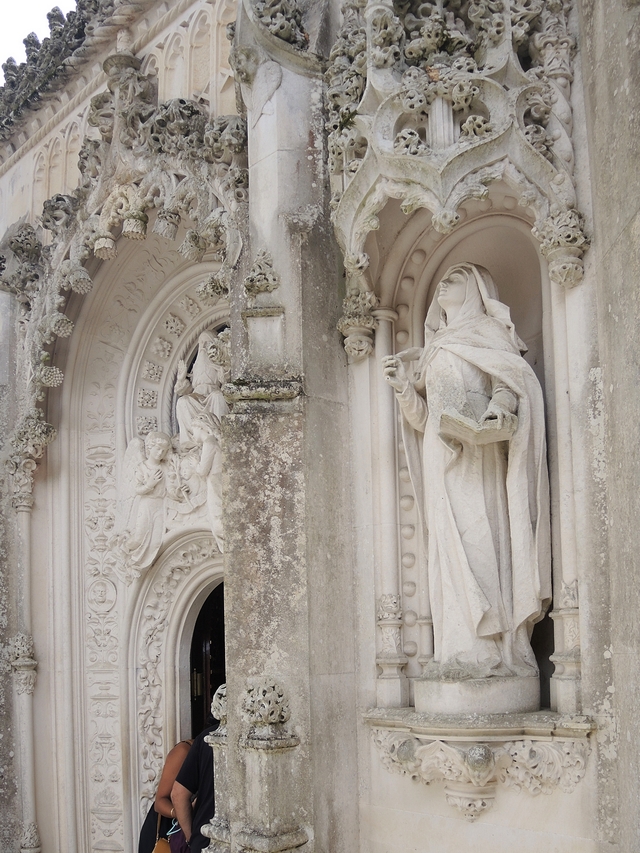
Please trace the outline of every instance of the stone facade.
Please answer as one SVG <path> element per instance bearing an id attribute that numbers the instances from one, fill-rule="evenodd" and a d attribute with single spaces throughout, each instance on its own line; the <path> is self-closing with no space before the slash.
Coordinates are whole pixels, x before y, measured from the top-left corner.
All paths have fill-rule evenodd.
<path id="1" fill-rule="evenodd" d="M 176 740 L 189 736 L 189 649 L 196 616 L 210 592 L 224 580 L 227 685 L 214 702 L 221 727 L 209 737 L 216 777 L 215 814 L 203 830 L 210 853 L 447 850 L 633 853 L 639 836 L 638 769 L 635 496 L 637 205 L 637 3 L 611 8 L 585 0 L 329 0 L 80 1 L 76 15 L 49 14 L 51 35 L 41 46 L 29 36 L 26 64 L 7 63 L 0 98 L 0 415 L 2 516 L 0 530 L 0 802 L 4 850 L 132 851 L 167 754 Z"/>

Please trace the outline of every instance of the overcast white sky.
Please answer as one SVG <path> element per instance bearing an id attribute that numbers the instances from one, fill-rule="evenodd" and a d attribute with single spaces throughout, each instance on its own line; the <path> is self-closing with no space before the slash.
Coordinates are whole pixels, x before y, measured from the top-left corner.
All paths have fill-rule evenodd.
<path id="1" fill-rule="evenodd" d="M 75 0 L 60 0 L 56 3 L 55 0 L 0 0 L 0 8 L 2 13 L 0 21 L 0 65 L 11 55 L 19 63 L 25 61 L 25 53 L 22 41 L 31 32 L 35 32 L 41 41 L 50 34 L 46 14 L 56 5 L 60 8 L 65 15 L 77 6 Z M 4 83 L 4 76 L 0 68 L 0 83 Z"/>

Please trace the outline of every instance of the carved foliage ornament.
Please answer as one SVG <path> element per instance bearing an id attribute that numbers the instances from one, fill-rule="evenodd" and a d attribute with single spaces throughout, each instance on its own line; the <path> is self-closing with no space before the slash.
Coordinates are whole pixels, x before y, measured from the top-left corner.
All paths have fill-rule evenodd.
<path id="1" fill-rule="evenodd" d="M 81 186 L 71 195 L 57 194 L 45 203 L 41 223 L 55 235 L 52 245 L 44 249 L 32 225 L 23 225 L 10 235 L 3 250 L 4 268 L 0 277 L 0 287 L 15 294 L 21 305 L 21 352 L 18 378 L 23 384 L 22 417 L 12 443 L 21 456 L 39 457 L 44 446 L 55 438 L 55 430 L 44 422 L 34 404 L 43 399 L 47 388 L 60 386 L 63 372 L 49 363 L 48 347 L 56 337 L 67 337 L 73 332 L 73 323 L 62 311 L 68 289 L 86 295 L 93 285 L 85 264 L 93 252 L 105 261 L 115 256 L 118 231 L 130 239 L 144 239 L 152 207 L 157 211 L 154 232 L 174 240 L 183 221 L 190 223 L 179 251 L 188 259 L 198 263 L 207 252 L 223 263 L 214 283 L 208 282 L 201 295 L 210 302 L 225 294 L 242 245 L 237 220 L 247 200 L 246 122 L 240 116 L 220 116 L 209 120 L 198 104 L 180 99 L 156 106 L 155 80 L 140 73 L 140 59 L 121 52 L 104 61 L 109 89 L 92 100 L 88 122 L 98 138 L 86 138 L 80 154 Z M 21 449 L 32 432 L 37 453 Z M 17 459 L 11 463 L 16 472 L 21 467 Z"/>
<path id="2" fill-rule="evenodd" d="M 299 49 L 304 50 L 308 49 L 309 37 L 302 24 L 302 13 L 296 0 L 253 0 L 255 12 L 258 19 L 269 31 L 273 35 Z"/>
<path id="3" fill-rule="evenodd" d="M 254 298 L 261 293 L 269 293 L 274 291 L 280 284 L 280 277 L 274 268 L 272 258 L 269 252 L 263 249 L 258 252 L 254 263 L 244 281 L 244 286 L 248 296 Z"/>
<path id="4" fill-rule="evenodd" d="M 536 741 L 532 740 L 508 741 L 497 745 L 481 743 L 463 747 L 443 740 L 421 739 L 403 733 L 373 728 L 372 736 L 383 764 L 389 771 L 406 775 L 425 784 L 444 780 L 447 802 L 462 811 L 469 820 L 475 820 L 481 812 L 491 807 L 499 784 L 536 795 L 553 793 L 558 788 L 567 793 L 571 792 L 584 777 L 590 748 L 587 740 L 568 740 Z"/>
<path id="5" fill-rule="evenodd" d="M 522 199 L 523 207 L 533 206 L 537 223 L 533 233 L 542 241 L 552 280 L 570 287 L 582 279 L 582 255 L 588 244 L 576 205 L 570 90 L 575 39 L 568 29 L 570 0 L 486 0 L 469 4 L 452 0 L 394 3 L 390 0 L 366 4 L 357 0 L 343 3 L 343 19 L 325 76 L 328 117 L 327 125 L 333 219 L 339 241 L 347 258 L 361 255 L 368 232 L 378 226 L 376 215 L 390 197 L 399 198 L 405 214 L 424 206 L 433 212 L 435 229 L 447 233 L 461 220 L 457 209 L 475 194 L 467 178 L 503 158 L 519 179 L 541 189 L 533 198 Z M 405 186 L 399 193 L 391 187 Z"/>
<path id="6" fill-rule="evenodd" d="M 299 745 L 299 739 L 291 733 L 286 725 L 290 719 L 291 715 L 288 697 L 283 687 L 276 679 L 266 676 L 261 678 L 249 679 L 246 692 L 242 704 L 242 718 L 249 727 L 248 735 L 242 739 L 243 745 L 250 748 L 274 750 L 290 748 Z"/>

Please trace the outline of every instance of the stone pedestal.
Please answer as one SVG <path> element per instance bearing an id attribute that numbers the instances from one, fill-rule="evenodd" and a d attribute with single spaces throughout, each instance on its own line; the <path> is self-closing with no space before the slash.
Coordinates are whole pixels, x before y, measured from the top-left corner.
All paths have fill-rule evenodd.
<path id="1" fill-rule="evenodd" d="M 480 679 L 469 679 L 458 681 L 445 681 L 424 677 L 414 682 L 416 712 L 431 714 L 485 714 L 524 713 L 538 710 L 540 705 L 540 686 L 538 677 L 495 677 Z"/>

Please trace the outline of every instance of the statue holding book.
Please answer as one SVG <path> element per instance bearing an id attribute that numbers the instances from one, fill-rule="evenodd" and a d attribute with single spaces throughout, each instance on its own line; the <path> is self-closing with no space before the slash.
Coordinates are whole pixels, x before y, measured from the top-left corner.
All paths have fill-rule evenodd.
<path id="1" fill-rule="evenodd" d="M 533 624 L 542 618 L 551 598 L 548 481 L 542 389 L 534 373 L 522 356 L 526 348 L 515 332 L 508 307 L 500 302 L 490 274 L 481 266 L 465 263 L 452 266 L 438 285 L 426 318 L 424 346 L 383 359 L 384 377 L 394 389 L 403 415 L 403 442 L 427 544 L 430 599 L 434 633 L 434 661 L 426 668 L 425 677 L 448 682 L 505 677 L 536 678 L 538 671 L 530 640 Z M 416 362 L 415 373 L 410 379 L 406 365 Z M 535 684 L 530 683 L 529 696 L 535 695 Z"/>

